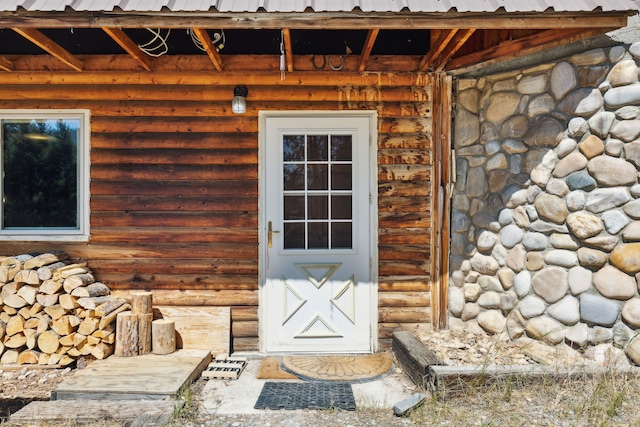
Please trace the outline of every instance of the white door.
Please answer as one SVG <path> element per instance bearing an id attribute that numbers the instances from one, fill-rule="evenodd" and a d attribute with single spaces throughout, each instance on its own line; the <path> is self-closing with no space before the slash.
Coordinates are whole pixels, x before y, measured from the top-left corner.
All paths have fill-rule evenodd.
<path id="1" fill-rule="evenodd" d="M 261 345 L 264 352 L 371 352 L 375 348 L 376 290 L 372 272 L 375 257 L 372 251 L 374 205 L 372 201 L 372 157 L 374 153 L 370 143 L 374 114 L 367 112 L 358 114 L 327 114 L 288 116 L 265 113 L 261 119 L 262 144 L 261 149 L 262 198 L 261 235 Z"/>

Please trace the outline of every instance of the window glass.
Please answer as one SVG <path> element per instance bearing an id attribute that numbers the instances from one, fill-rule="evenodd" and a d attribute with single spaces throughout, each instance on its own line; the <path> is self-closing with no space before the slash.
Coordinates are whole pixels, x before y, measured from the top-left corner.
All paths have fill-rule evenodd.
<path id="1" fill-rule="evenodd" d="M 31 114 L 6 112 L 0 111 L 1 153 L 0 168 L 2 172 L 0 190 L 2 197 L 0 216 L 0 235 L 23 235 L 32 237 L 38 234 L 47 235 L 76 235 L 85 233 L 86 218 L 83 213 L 88 212 L 88 206 L 82 206 L 88 198 L 87 184 L 83 181 L 89 177 L 84 167 L 84 114 L 48 114 L 40 112 Z"/>

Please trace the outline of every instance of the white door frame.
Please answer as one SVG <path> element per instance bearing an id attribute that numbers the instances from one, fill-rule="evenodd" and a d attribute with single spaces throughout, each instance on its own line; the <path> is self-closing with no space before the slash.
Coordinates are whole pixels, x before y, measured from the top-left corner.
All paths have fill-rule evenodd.
<path id="1" fill-rule="evenodd" d="M 371 352 L 378 352 L 378 201 L 377 194 L 378 190 L 377 145 L 377 112 L 373 110 L 335 111 L 319 111 L 259 111 L 259 149 L 258 164 L 259 182 L 258 249 L 259 265 L 258 290 L 259 304 L 258 312 L 259 326 L 259 349 L 261 353 L 266 353 L 265 341 L 267 322 L 264 320 L 268 310 L 265 306 L 264 284 L 266 280 L 266 245 L 267 236 L 265 188 L 265 168 L 267 144 L 266 125 L 267 118 L 279 117 L 290 118 L 318 117 L 325 118 L 333 116 L 338 117 L 365 117 L 369 119 L 369 183 L 370 201 L 369 205 L 370 237 L 370 254 L 371 308 L 370 318 L 371 332 Z"/>

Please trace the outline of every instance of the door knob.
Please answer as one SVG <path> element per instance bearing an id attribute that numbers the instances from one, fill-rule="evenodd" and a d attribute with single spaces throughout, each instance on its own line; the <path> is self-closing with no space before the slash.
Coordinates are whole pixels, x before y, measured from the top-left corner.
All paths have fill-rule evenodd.
<path id="1" fill-rule="evenodd" d="M 276 231 L 272 229 L 272 222 L 270 221 L 268 221 L 268 225 L 267 242 L 268 248 L 271 248 L 272 246 L 272 238 L 274 233 L 279 233 L 279 231 Z"/>

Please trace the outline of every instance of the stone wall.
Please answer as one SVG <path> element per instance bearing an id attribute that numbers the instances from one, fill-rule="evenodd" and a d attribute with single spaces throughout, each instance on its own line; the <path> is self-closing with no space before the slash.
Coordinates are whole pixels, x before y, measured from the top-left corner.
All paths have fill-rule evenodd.
<path id="1" fill-rule="evenodd" d="M 564 342 L 578 348 L 613 342 L 625 350 L 631 359 L 640 364 L 640 337 L 634 338 L 640 327 L 640 185 L 638 180 L 640 167 L 640 43 L 593 50 L 552 63 L 498 75 L 458 80 L 454 125 L 456 180 L 452 204 L 449 309 L 450 326 L 496 334 L 506 331 L 512 339 L 525 335 L 554 345 Z"/>

